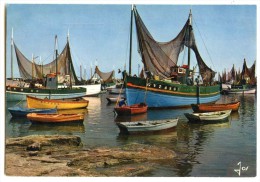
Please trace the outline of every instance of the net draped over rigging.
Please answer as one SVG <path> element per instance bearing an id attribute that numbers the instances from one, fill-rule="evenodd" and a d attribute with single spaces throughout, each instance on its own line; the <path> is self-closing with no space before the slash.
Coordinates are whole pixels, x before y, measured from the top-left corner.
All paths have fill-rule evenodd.
<path id="1" fill-rule="evenodd" d="M 20 75 L 23 79 L 30 79 L 37 78 L 41 79 L 45 76 L 50 73 L 56 73 L 56 59 L 47 64 L 37 64 L 27 59 L 21 52 L 16 45 L 15 43 L 14 46 L 16 54 L 18 64 Z M 71 75 L 71 79 L 73 84 L 79 84 L 80 82 L 77 77 L 74 68 L 71 57 L 70 50 L 69 42 L 68 41 L 65 47 L 62 52 L 58 55 L 57 60 L 58 69 L 57 70 L 58 74 L 62 76 L 67 75 Z"/>
<path id="2" fill-rule="evenodd" d="M 249 68 L 247 66 L 245 58 L 244 61 L 242 70 L 241 75 L 241 80 L 245 78 L 245 77 L 249 77 L 250 79 L 250 80 L 249 84 L 253 84 L 252 85 L 256 84 L 255 69 L 256 62 L 254 62 L 252 66 Z"/>
<path id="3" fill-rule="evenodd" d="M 99 76 L 103 81 L 104 83 L 108 83 L 113 82 L 114 71 L 108 72 L 101 72 L 98 67 L 97 65 L 95 68 L 95 73 L 99 75 Z"/>
<path id="4" fill-rule="evenodd" d="M 176 66 L 178 61 L 179 53 L 184 50 L 184 46 L 191 48 L 194 52 L 198 63 L 199 68 L 203 81 L 210 82 L 215 76 L 215 72 L 207 66 L 201 57 L 197 48 L 195 41 L 195 37 L 193 32 L 192 27 L 189 22 L 190 20 L 189 18 L 180 32 L 175 38 L 168 42 L 157 42 L 152 36 L 146 27 L 137 11 L 134 6 L 134 11 L 136 27 L 138 40 L 138 47 L 141 55 L 145 70 L 149 71 L 158 76 L 162 79 L 170 77 L 171 71 L 171 67 Z"/>

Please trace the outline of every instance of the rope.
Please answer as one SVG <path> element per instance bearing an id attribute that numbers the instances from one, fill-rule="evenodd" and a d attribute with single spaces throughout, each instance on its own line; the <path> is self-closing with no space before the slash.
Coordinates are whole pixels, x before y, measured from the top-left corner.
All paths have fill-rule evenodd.
<path id="1" fill-rule="evenodd" d="M 15 105 L 15 106 L 19 105 L 23 100 L 21 100 L 16 104 Z"/>
<path id="2" fill-rule="evenodd" d="M 147 78 L 146 81 L 146 87 L 144 99 L 144 103 L 146 103 L 147 90 L 147 87 L 149 78 Z"/>
<path id="3" fill-rule="evenodd" d="M 120 89 L 118 97 L 116 102 L 116 106 L 117 106 L 119 101 L 121 97 L 120 97 L 124 84 L 123 84 Z M 125 77 L 126 72 L 124 75 L 123 83 L 125 83 L 125 81 L 126 75 Z"/>
<path id="4" fill-rule="evenodd" d="M 205 43 L 203 38 L 197 25 L 195 19 L 194 21 L 194 17 L 193 20 L 197 28 L 201 38 L 206 50 L 212 64 L 214 68 L 214 70 L 216 70 L 215 65 L 214 65 L 208 50 Z"/>

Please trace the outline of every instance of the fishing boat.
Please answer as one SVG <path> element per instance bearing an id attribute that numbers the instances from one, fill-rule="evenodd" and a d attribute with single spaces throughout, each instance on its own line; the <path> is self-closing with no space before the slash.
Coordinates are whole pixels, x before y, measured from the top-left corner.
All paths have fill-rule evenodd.
<path id="1" fill-rule="evenodd" d="M 240 104 L 240 102 L 238 101 L 236 102 L 234 102 L 222 104 L 191 104 L 191 106 L 194 112 L 212 112 L 217 111 L 230 110 L 231 108 L 232 112 L 234 111 L 238 111 Z"/>
<path id="2" fill-rule="evenodd" d="M 125 98 L 121 97 L 119 98 L 117 97 L 106 97 L 106 98 L 109 104 L 110 103 L 114 103 L 118 101 L 121 101 Z"/>
<path id="3" fill-rule="evenodd" d="M 11 82 L 7 80 L 13 80 L 13 56 L 11 56 L 11 78 L 7 79 L 6 84 L 6 101 L 18 101 L 25 100 L 27 95 L 36 96 L 42 98 L 48 97 L 53 99 L 81 97 L 86 95 L 90 96 L 99 94 L 101 90 L 101 83 L 93 84 L 87 84 L 83 81 L 78 79 L 74 68 L 71 56 L 70 49 L 69 40 L 67 43 L 62 52 L 58 55 L 57 40 L 57 36 L 55 36 L 55 59 L 47 64 L 36 64 L 35 61 L 36 57 L 32 56 L 32 60 L 27 59 L 14 43 L 12 34 L 11 45 L 11 55 L 13 55 L 13 49 L 15 52 L 16 58 L 20 74 L 24 84 L 15 85 L 9 84 Z"/>
<path id="4" fill-rule="evenodd" d="M 128 106 L 120 106 L 122 107 L 116 106 L 114 109 L 114 110 L 117 114 L 117 115 L 121 116 L 119 115 L 132 115 L 141 114 L 147 112 L 147 110 L 148 106 L 144 103 L 139 103 L 141 104 L 136 104 Z"/>
<path id="5" fill-rule="evenodd" d="M 84 114 L 49 114 L 35 113 L 31 113 L 27 115 L 27 117 L 31 122 L 36 123 L 58 123 L 79 122 L 83 122 L 84 118 Z"/>
<path id="6" fill-rule="evenodd" d="M 224 91 L 226 95 L 227 94 L 256 94 L 256 88 L 248 88 L 241 86 L 243 87 L 238 88 L 240 87 L 233 88 L 235 87 L 228 89 L 227 89 Z"/>
<path id="7" fill-rule="evenodd" d="M 241 73 L 236 71 L 235 68 L 234 63 L 231 70 L 228 74 L 228 81 L 230 81 L 233 83 L 226 88 L 223 88 L 223 83 L 222 85 L 223 93 L 226 94 L 256 94 L 256 84 L 257 80 L 255 75 L 255 71 L 256 61 L 254 61 L 253 65 L 249 68 L 247 65 L 245 58 L 244 61 L 242 71 Z"/>
<path id="8" fill-rule="evenodd" d="M 42 99 L 47 97 L 48 98 L 54 99 L 71 98 L 81 97 L 86 95 L 86 89 L 84 88 L 62 89 L 64 88 L 53 89 L 51 88 L 36 88 L 9 86 L 8 84 L 6 87 L 6 101 L 11 102 L 15 101 L 19 101 L 26 100 L 26 96 L 37 96 L 38 98 L 42 98 Z"/>
<path id="9" fill-rule="evenodd" d="M 145 132 L 152 132 L 164 130 L 172 128 L 177 126 L 178 121 L 178 117 L 177 119 L 172 119 L 158 120 L 146 121 L 128 122 L 120 122 L 116 123 L 122 133 L 126 133 Z"/>
<path id="10" fill-rule="evenodd" d="M 210 122 L 217 121 L 221 121 L 227 119 L 230 115 L 232 110 L 225 110 L 223 111 L 210 112 L 200 113 L 184 113 L 184 114 L 189 121 L 206 121 Z"/>
<path id="11" fill-rule="evenodd" d="M 27 114 L 32 113 L 57 113 L 57 109 L 56 108 L 48 109 L 41 109 L 29 108 L 25 108 L 17 106 L 13 107 L 9 107 L 8 110 L 14 118 L 15 117 L 26 117 Z"/>
<path id="12" fill-rule="evenodd" d="M 48 109 L 56 107 L 58 110 L 63 109 L 72 109 L 87 108 L 89 103 L 89 101 L 87 100 L 78 98 L 74 99 L 42 99 L 30 96 L 27 96 L 27 107 L 30 108 Z"/>
<path id="13" fill-rule="evenodd" d="M 131 50 L 132 40 L 130 37 L 130 40 L 129 73 L 124 72 L 124 78 L 126 87 L 125 90 L 126 97 L 129 105 L 141 103 L 146 94 L 146 103 L 149 108 L 189 107 L 192 104 L 216 102 L 220 97 L 220 85 L 214 83 L 213 80 L 215 73 L 210 67 L 208 67 L 201 57 L 195 42 L 195 38 L 192 27 L 192 15 L 190 11 L 188 19 L 179 34 L 175 38 L 168 42 L 162 42 L 154 40 L 154 39 L 146 27 L 139 14 L 135 6 L 133 6 L 131 13 L 135 18 L 137 36 L 139 52 L 144 66 L 142 73 L 143 73 L 144 78 L 135 76 L 131 76 Z M 193 81 L 195 77 L 195 70 L 190 68 L 190 53 L 192 49 L 194 52 L 197 60 L 200 76 Z M 188 64 L 177 66 L 179 55 L 185 46 L 188 50 Z"/>

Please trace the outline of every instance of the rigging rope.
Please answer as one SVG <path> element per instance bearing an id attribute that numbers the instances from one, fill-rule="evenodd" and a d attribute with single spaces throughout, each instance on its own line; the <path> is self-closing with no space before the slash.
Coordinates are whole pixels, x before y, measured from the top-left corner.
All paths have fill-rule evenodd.
<path id="1" fill-rule="evenodd" d="M 215 66 L 212 60 L 208 50 L 205 43 L 200 31 L 198 27 L 194 18 L 193 16 L 193 20 L 197 28 L 201 38 L 206 50 L 212 64 L 214 68 L 214 70 L 216 70 Z"/>

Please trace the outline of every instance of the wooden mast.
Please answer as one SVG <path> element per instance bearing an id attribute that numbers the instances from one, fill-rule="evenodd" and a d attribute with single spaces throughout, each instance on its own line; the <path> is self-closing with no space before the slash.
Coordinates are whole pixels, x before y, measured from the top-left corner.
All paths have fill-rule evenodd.
<path id="1" fill-rule="evenodd" d="M 133 4 L 131 10 L 131 14 L 130 29 L 130 46 L 129 50 L 130 48 L 129 55 L 129 74 L 131 77 L 131 66 L 132 52 L 132 31 L 133 17 L 133 10 L 134 6 Z"/>
<path id="2" fill-rule="evenodd" d="M 192 19 L 192 17 L 191 8 L 190 10 L 189 19 L 188 34 L 189 38 L 188 36 L 188 42 L 189 40 L 188 45 L 188 70 L 190 70 L 190 45 L 191 47 L 190 43 L 191 39 L 190 33 L 191 34 Z"/>
<path id="3" fill-rule="evenodd" d="M 13 45 L 14 47 L 13 40 L 13 29 L 12 27 L 11 41 L 11 78 L 13 81 Z"/>
<path id="4" fill-rule="evenodd" d="M 72 62 L 70 53 L 69 40 L 69 30 L 68 28 L 67 41 L 68 45 L 67 50 L 68 48 L 68 54 L 69 56 L 68 57 L 69 61 L 68 59 L 69 63 L 69 71 L 70 85 L 71 90 L 72 88 L 72 77 L 71 79 L 72 75 L 71 71 L 72 69 L 71 68 Z M 75 81 L 76 83 L 76 80 Z"/>
<path id="5" fill-rule="evenodd" d="M 56 67 L 56 88 L 58 88 L 58 59 L 57 61 L 58 54 L 58 50 L 57 39 L 57 35 L 55 35 L 55 53 L 56 59 L 55 57 Z"/>

